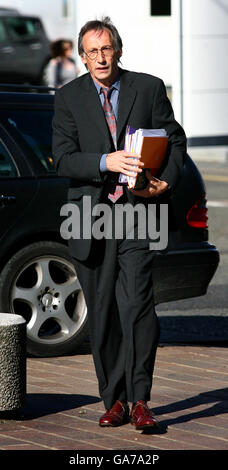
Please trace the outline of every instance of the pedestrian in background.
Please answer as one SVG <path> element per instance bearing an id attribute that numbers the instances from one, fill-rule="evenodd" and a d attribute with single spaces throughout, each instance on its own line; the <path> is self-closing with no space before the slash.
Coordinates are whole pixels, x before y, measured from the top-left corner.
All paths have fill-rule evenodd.
<path id="1" fill-rule="evenodd" d="M 51 58 L 45 70 L 44 75 L 44 81 L 47 86 L 59 88 L 77 77 L 77 70 L 75 61 L 72 57 L 73 44 L 72 40 L 60 39 L 51 43 Z"/>

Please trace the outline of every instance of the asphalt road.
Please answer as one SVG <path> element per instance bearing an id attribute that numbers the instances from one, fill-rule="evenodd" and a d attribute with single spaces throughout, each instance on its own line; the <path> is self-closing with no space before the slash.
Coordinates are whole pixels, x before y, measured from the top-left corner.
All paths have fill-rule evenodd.
<path id="1" fill-rule="evenodd" d="M 202 163 L 196 162 L 197 165 L 200 170 L 205 182 L 207 195 L 209 235 L 209 239 L 210 243 L 215 244 L 219 250 L 220 254 L 220 263 L 215 275 L 210 284 L 206 295 L 200 297 L 162 304 L 156 307 L 157 313 L 160 319 L 161 330 L 160 343 L 208 343 L 217 343 L 222 346 L 228 346 L 228 163 Z"/>

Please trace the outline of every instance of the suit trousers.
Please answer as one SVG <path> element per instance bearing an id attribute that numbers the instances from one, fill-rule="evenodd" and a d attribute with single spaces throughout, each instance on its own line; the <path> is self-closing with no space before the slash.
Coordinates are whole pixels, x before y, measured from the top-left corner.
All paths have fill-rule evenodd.
<path id="1" fill-rule="evenodd" d="M 139 400 L 149 401 L 152 384 L 152 380 L 155 358 L 159 336 L 159 324 L 154 305 L 152 278 L 152 263 L 155 251 L 149 251 L 149 239 L 129 239 L 125 237 L 120 239 L 92 239 L 92 247 L 89 257 L 84 261 L 73 259 L 78 278 L 82 287 L 87 305 L 91 348 L 99 386 L 99 393 L 104 402 L 106 409 L 111 408 L 117 399 L 135 402 Z"/>

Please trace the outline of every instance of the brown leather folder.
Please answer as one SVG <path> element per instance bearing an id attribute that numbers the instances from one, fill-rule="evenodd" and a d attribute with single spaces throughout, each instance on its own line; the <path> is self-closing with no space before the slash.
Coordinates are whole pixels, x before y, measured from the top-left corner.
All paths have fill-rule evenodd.
<path id="1" fill-rule="evenodd" d="M 141 161 L 144 162 L 144 168 L 149 168 L 153 176 L 157 176 L 156 175 L 162 164 L 166 154 L 168 143 L 168 137 L 158 136 L 153 136 L 149 137 L 143 137 L 142 140 L 141 151 L 139 152 L 141 155 Z"/>

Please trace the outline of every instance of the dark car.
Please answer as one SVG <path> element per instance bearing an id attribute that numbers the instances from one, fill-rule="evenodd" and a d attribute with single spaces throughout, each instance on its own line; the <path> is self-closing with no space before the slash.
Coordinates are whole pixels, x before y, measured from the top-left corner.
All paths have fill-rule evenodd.
<path id="1" fill-rule="evenodd" d="M 66 203 L 69 179 L 56 176 L 51 151 L 51 125 L 53 114 L 53 95 L 48 93 L 0 92 L 0 99 L 0 228 L 0 312 L 12 312 L 24 316 L 27 322 L 27 341 L 29 353 L 40 356 L 51 356 L 74 352 L 87 336 L 87 312 L 84 297 L 73 266 L 69 257 L 66 242 L 60 235 L 60 227 L 62 220 L 59 209 Z M 206 293 L 208 285 L 217 267 L 219 260 L 219 254 L 216 248 L 208 242 L 207 213 L 205 187 L 199 171 L 188 155 L 182 177 L 172 196 L 167 199 L 161 196 L 161 202 L 169 203 L 169 240 L 167 249 L 157 253 L 152 264 L 155 300 L 158 303 L 202 295 Z"/>
<path id="2" fill-rule="evenodd" d="M 49 42 L 41 20 L 37 17 L 21 15 L 17 10 L 13 9 L 0 8 L 0 82 L 5 83 L 28 83 L 37 85 L 42 84 L 44 69 L 50 57 Z"/>

